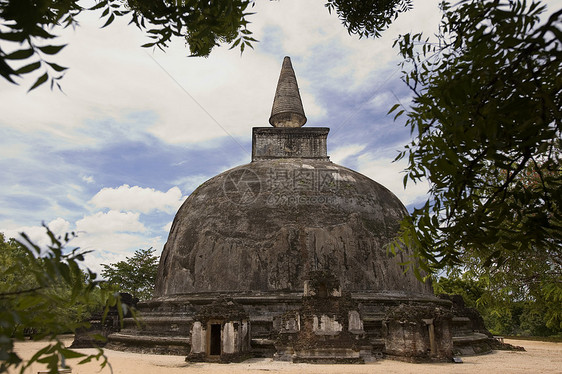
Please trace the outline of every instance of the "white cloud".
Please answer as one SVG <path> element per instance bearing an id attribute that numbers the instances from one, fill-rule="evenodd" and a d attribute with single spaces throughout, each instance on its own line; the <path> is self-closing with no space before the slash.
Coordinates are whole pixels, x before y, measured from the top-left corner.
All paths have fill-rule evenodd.
<path id="1" fill-rule="evenodd" d="M 195 190 L 199 186 L 204 182 L 211 178 L 213 176 L 211 175 L 196 174 L 198 175 L 193 175 L 185 176 L 175 180 L 173 183 L 182 187 L 182 190 L 189 194 Z"/>
<path id="2" fill-rule="evenodd" d="M 76 239 L 72 241 L 72 246 L 78 246 L 83 250 L 91 252 L 85 255 L 84 266 L 95 272 L 99 275 L 102 270 L 101 264 L 109 264 L 124 260 L 132 255 L 136 249 L 147 249 L 151 247 L 157 249 L 156 254 L 159 255 L 164 244 L 161 236 L 147 236 L 124 233 L 112 233 L 104 235 L 79 235 Z"/>
<path id="3" fill-rule="evenodd" d="M 330 14 L 321 2 L 306 2 L 298 0 L 285 0 L 277 2 L 256 2 L 256 14 L 250 27 L 255 30 L 259 40 L 265 35 L 276 40 L 283 53 L 302 60 L 310 76 L 324 74 L 321 79 L 325 85 L 333 84 L 342 92 L 348 92 L 366 84 L 371 90 L 376 88 L 389 78 L 389 73 L 381 75 L 381 71 L 388 70 L 394 64 L 394 73 L 401 71 L 394 61 L 398 62 L 397 51 L 391 46 L 399 34 L 423 31 L 429 35 L 436 31 L 440 21 L 439 2 L 434 2 L 425 6 L 417 6 L 411 11 L 401 14 L 383 34 L 380 38 L 360 38 L 349 34 L 335 13 Z M 301 87 L 300 77 L 304 76 L 302 70 L 297 70 L 297 78 Z M 307 89 L 305 83 L 301 88 Z M 345 86 L 337 87 L 344 82 Z M 322 57 L 318 58 L 320 52 Z"/>
<path id="4" fill-rule="evenodd" d="M 181 190 L 176 186 L 171 188 L 166 192 L 158 191 L 153 188 L 144 188 L 137 186 L 130 186 L 125 184 L 117 188 L 103 188 L 88 202 L 99 208 L 106 208 L 124 211 L 134 211 L 144 213 L 149 213 L 153 211 L 161 211 L 171 213 L 175 212 L 183 202 Z"/>
<path id="5" fill-rule="evenodd" d="M 297 80 L 299 85 L 299 89 L 303 105 L 303 109 L 308 119 L 314 124 L 318 122 L 322 121 L 329 111 L 317 101 L 316 95 L 318 91 L 314 85 L 306 79 L 300 79 L 297 74 Z M 294 70 L 299 71 L 299 66 L 294 66 Z"/>
<path id="6" fill-rule="evenodd" d="M 261 99 L 257 92 L 251 97 L 233 89 L 235 83 L 227 77 L 220 78 L 220 83 L 231 88 L 223 90 L 232 97 L 225 96 L 221 99 L 212 91 L 213 85 L 210 78 L 223 70 L 221 59 L 211 66 L 200 63 L 203 59 L 187 59 L 185 47 L 181 41 L 166 54 L 156 56 L 160 63 L 192 96 L 187 95 L 149 55 L 150 51 L 139 47 L 144 41 L 145 36 L 134 27 L 126 25 L 125 19 L 117 20 L 110 29 L 99 29 L 99 21 L 94 14 L 80 16 L 81 26 L 76 31 L 66 30 L 61 39 L 69 43 L 68 47 L 56 55 L 56 62 L 71 67 L 62 82 L 66 95 L 40 88 L 26 95 L 25 89 L 14 90 L 8 83 L 0 82 L 0 101 L 13 103 L 8 110 L 3 111 L 2 124 L 19 129 L 30 134 L 40 132 L 57 140 L 59 147 L 101 146 L 111 138 L 119 140 L 124 136 L 129 140 L 146 136 L 145 129 L 151 124 L 150 132 L 166 142 L 175 143 L 187 142 L 194 143 L 226 135 L 224 131 L 199 107 L 198 102 L 230 132 L 236 134 L 236 129 L 232 129 L 232 118 L 239 118 L 231 112 L 249 103 Z M 145 118 L 131 121 L 130 115 L 139 112 L 147 113 Z M 246 110 L 245 120 L 256 111 Z M 253 67 L 245 61 L 247 75 Z M 231 58 L 241 60 L 237 54 L 230 52 Z M 258 60 L 252 64 L 255 71 L 260 64 Z M 88 45 L 88 53 L 84 53 L 84 45 Z M 216 67 L 214 71 L 205 71 L 210 67 Z M 231 72 L 242 80 L 240 74 Z M 242 66 L 242 62 L 233 65 Z"/>
<path id="7" fill-rule="evenodd" d="M 106 213 L 98 212 L 92 215 L 84 217 L 76 222 L 76 229 L 78 233 L 95 234 L 103 234 L 115 232 L 147 232 L 146 228 L 139 220 L 140 213 L 126 212 L 125 213 L 113 210 Z"/>
<path id="8" fill-rule="evenodd" d="M 379 157 L 371 153 L 364 153 L 358 157 L 359 165 L 358 171 L 386 187 L 396 195 L 401 200 L 404 205 L 418 203 L 427 198 L 427 193 L 429 189 L 429 184 L 422 182 L 415 184 L 409 182 L 404 190 L 403 179 L 404 175 L 401 171 L 407 166 L 404 160 L 397 162 L 392 162 L 393 158 Z"/>
<path id="9" fill-rule="evenodd" d="M 250 27 L 263 43 L 255 43 L 255 50 L 249 49 L 242 55 L 223 46 L 214 50 L 209 58 L 187 58 L 187 50 L 182 40 L 175 40 L 165 53 L 139 48 L 147 39 L 143 33 L 126 23 L 126 17 L 116 20 L 108 29 L 100 29 L 99 14 L 87 12 L 79 17 L 81 26 L 74 31 L 70 29 L 64 31 L 61 40 L 69 45 L 54 57 L 56 61 L 70 68 L 62 81 L 66 96 L 44 88 L 28 93 L 0 81 L 0 102 L 11 102 L 10 106 L 3 113 L 0 123 L 31 134 L 41 132 L 57 140 L 58 147 L 102 146 L 109 139 L 144 139 L 148 133 L 167 143 L 199 143 L 230 135 L 237 137 L 248 134 L 249 126 L 266 126 L 270 111 L 283 55 L 292 56 L 306 112 L 313 123 L 324 118 L 327 112 L 326 104 L 319 101 L 320 89 L 334 87 L 343 94 L 363 85 L 377 89 L 377 82 L 386 78 L 376 75 L 398 57 L 391 45 L 396 33 L 409 31 L 413 24 L 437 25 L 439 17 L 436 7 L 419 7 L 400 16 L 382 38 L 365 40 L 349 35 L 336 16 L 328 13 L 322 3 L 297 0 L 285 0 L 278 2 L 257 2 Z M 130 117 L 141 112 L 146 115 L 140 117 Z M 280 48 L 272 49 L 277 40 Z M 316 51 L 323 51 L 319 58 Z M 86 45 L 89 53 L 83 53 Z"/>
<path id="10" fill-rule="evenodd" d="M 0 140 L 1 145 L 0 150 L 0 158 L 6 160 L 20 160 L 23 158 L 27 158 L 31 152 L 32 145 L 24 142 L 19 141 L 15 141 L 15 137 L 16 131 L 7 131 L 7 129 L 2 129 L 0 126 L 0 139 L 5 140 L 3 141 Z"/>
<path id="11" fill-rule="evenodd" d="M 94 183 L 95 181 L 93 176 L 82 176 L 83 177 L 81 179 L 85 182 L 89 184 Z"/>
<path id="12" fill-rule="evenodd" d="M 353 144 L 351 145 L 341 146 L 329 152 L 330 160 L 337 164 L 343 164 L 347 158 L 358 154 L 366 148 L 366 145 Z"/>
<path id="13" fill-rule="evenodd" d="M 14 238 L 23 242 L 23 239 L 20 234 L 24 232 L 31 242 L 42 248 L 44 248 L 52 243 L 46 232 L 46 228 L 42 226 L 21 226 L 17 227 L 14 227 L 1 230 L 7 238 Z M 57 218 L 46 224 L 46 225 L 56 237 L 60 236 L 63 237 L 66 233 L 70 232 L 70 223 L 62 218 Z"/>
<path id="14" fill-rule="evenodd" d="M 80 236 L 73 241 L 73 245 L 79 245 L 82 250 L 93 250 L 85 256 L 84 266 L 100 275 L 102 270 L 101 264 L 109 264 L 124 260 L 133 255 L 135 250 L 152 248 L 156 249 L 155 255 L 160 256 L 164 243 L 162 236 L 144 236 L 119 233 L 116 233 L 102 237 L 96 236 L 86 237 Z"/>
<path id="15" fill-rule="evenodd" d="M 169 223 L 162 227 L 162 230 L 167 233 L 169 233 L 171 229 L 172 225 L 173 222 L 171 220 Z"/>
<path id="16" fill-rule="evenodd" d="M 158 120 L 147 129 L 151 134 L 168 143 L 198 143 L 225 136 L 247 136 L 250 126 L 267 126 L 275 90 L 275 86 L 281 63 L 270 56 L 248 51 L 242 58 L 237 54 L 224 48 L 215 49 L 203 65 L 200 59 L 185 59 L 185 50 L 183 45 L 175 45 L 164 54 L 160 52 L 153 57 L 160 66 L 153 62 L 155 69 L 155 85 L 159 85 L 167 91 L 155 94 L 165 97 L 172 91 L 175 97 L 163 99 L 156 103 L 153 97 L 147 105 L 158 111 Z"/>
<path id="17" fill-rule="evenodd" d="M 136 249 L 153 247 L 160 253 L 164 243 L 162 235 L 151 235 L 146 228 L 138 219 L 139 213 L 122 213 L 114 211 L 106 213 L 97 213 L 78 220 L 75 225 L 61 218 L 54 219 L 46 225 L 58 237 L 75 230 L 77 236 L 71 239 L 65 248 L 70 249 L 79 247 L 83 251 L 93 251 L 85 256 L 84 266 L 99 274 L 101 270 L 101 263 L 109 264 L 122 260 L 131 255 Z M 7 237 L 22 240 L 20 233 L 24 232 L 33 243 L 44 249 L 51 243 L 44 227 L 40 226 L 21 226 L 8 229 L 0 229 Z"/>

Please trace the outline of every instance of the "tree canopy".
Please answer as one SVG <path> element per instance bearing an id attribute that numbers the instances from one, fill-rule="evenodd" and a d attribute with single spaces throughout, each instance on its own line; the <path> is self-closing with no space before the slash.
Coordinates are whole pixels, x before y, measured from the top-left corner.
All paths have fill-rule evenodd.
<path id="1" fill-rule="evenodd" d="M 99 11 L 104 22 L 101 27 L 107 27 L 118 17 L 128 17 L 129 22 L 145 32 L 150 41 L 142 47 L 164 49 L 174 37 L 184 39 L 192 56 L 208 56 L 214 47 L 222 43 L 229 44 L 231 49 L 238 47 L 242 52 L 256 42 L 249 27 L 249 18 L 255 0 L 110 0 L 97 0 L 94 6 L 85 9 L 77 0 L 0 0 L 0 41 L 5 45 L 0 45 L 0 75 L 9 82 L 16 83 L 16 78 L 37 71 L 43 72 L 32 86 L 31 90 L 49 81 L 52 89 L 55 85 L 60 88 L 60 80 L 68 68 L 53 61 L 54 56 L 67 45 L 54 43 L 60 29 L 78 26 L 77 16 L 84 11 Z M 411 8 L 411 0 L 327 0 L 325 5 L 330 12 L 336 12 L 349 32 L 361 36 L 379 36 L 399 14 Z"/>
<path id="2" fill-rule="evenodd" d="M 76 248 L 69 250 L 64 247 L 73 236 L 57 237 L 47 228 L 51 244 L 44 248 L 40 248 L 25 236 L 23 241 L 8 240 L 0 233 L 0 374 L 10 369 L 20 367 L 22 373 L 34 362 L 46 364 L 50 372 L 57 373 L 62 357 L 80 359 L 80 363 L 89 361 L 93 359 L 102 360 L 102 367 L 107 362 L 101 350 L 93 354 L 86 354 L 67 349 L 60 338 L 60 334 L 72 332 L 77 328 L 88 326 L 84 320 L 90 311 L 105 305 L 118 305 L 118 310 L 121 310 L 118 296 L 101 289 L 94 273 L 88 270 L 84 271 L 79 266 L 86 253 Z M 35 340 L 48 339 L 46 345 L 25 362 L 14 349 L 14 342 L 23 340 L 28 336 Z"/>
<path id="3" fill-rule="evenodd" d="M 534 334 L 556 333 L 562 329 L 562 182 L 562 77 L 562 34 L 561 27 L 562 9 L 544 18 L 545 6 L 538 2 L 495 0 L 464 0 L 453 6 L 446 2 L 442 3 L 442 20 L 439 32 L 433 39 L 417 34 L 404 34 L 395 43 L 403 57 L 403 79 L 415 96 L 410 107 L 394 106 L 391 110 L 398 117 L 403 114 L 414 138 L 397 157 L 409 160 L 403 184 L 428 180 L 430 184 L 429 196 L 426 202 L 403 221 L 401 235 L 391 247 L 395 251 L 405 244 L 415 249 L 420 266 L 427 271 L 444 273 L 459 284 L 478 285 L 480 294 L 477 298 L 480 308 L 491 328 L 503 333 L 529 331 Z"/>
<path id="4" fill-rule="evenodd" d="M 443 18 L 437 38 L 426 38 L 421 34 L 405 34 L 396 43 L 404 59 L 404 80 L 414 94 L 412 106 L 399 111 L 397 115 L 406 114 L 406 123 L 414 136 L 412 141 L 399 156 L 408 160 L 404 183 L 428 180 L 430 184 L 429 197 L 424 206 L 414 210 L 411 220 L 403 224 L 403 241 L 417 246 L 419 255 L 425 259 L 426 270 L 433 270 L 462 263 L 477 258 L 481 267 L 500 267 L 512 258 L 535 258 L 537 253 L 546 254 L 559 277 L 562 264 L 562 170 L 561 166 L 562 132 L 561 114 L 562 102 L 562 52 L 560 23 L 562 10 L 558 10 L 542 23 L 540 16 L 546 8 L 539 2 L 492 0 L 462 1 L 454 6 L 442 3 Z M 391 111 L 399 110 L 398 103 Z"/>
<path id="5" fill-rule="evenodd" d="M 552 288 L 547 287 L 543 288 L 531 281 L 531 287 L 526 287 L 526 283 L 515 279 L 504 279 L 510 276 L 510 272 L 497 272 L 492 274 L 481 269 L 476 269 L 462 272 L 458 270 L 446 276 L 437 277 L 432 284 L 436 294 L 443 294 L 461 295 L 465 303 L 468 307 L 476 308 L 481 314 L 487 328 L 495 335 L 547 336 L 558 335 L 562 332 L 562 311 L 560 307 L 562 299 L 560 294 L 556 295 L 551 293 Z"/>
<path id="6" fill-rule="evenodd" d="M 158 264 L 158 257 L 154 255 L 155 250 L 153 248 L 136 250 L 132 257 L 127 257 L 125 261 L 121 261 L 107 265 L 102 263 L 102 275 L 110 285 L 114 285 L 121 292 L 126 292 L 141 300 L 149 300 L 152 296 L 156 279 Z"/>

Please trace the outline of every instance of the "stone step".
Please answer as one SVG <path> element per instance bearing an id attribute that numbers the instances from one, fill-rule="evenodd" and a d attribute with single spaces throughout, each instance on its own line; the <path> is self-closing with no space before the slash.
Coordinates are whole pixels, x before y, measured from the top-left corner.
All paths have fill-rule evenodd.
<path id="1" fill-rule="evenodd" d="M 467 344 L 475 342 L 484 341 L 490 339 L 487 335 L 481 333 L 477 333 L 475 332 L 470 334 L 459 336 L 454 336 L 453 339 L 453 344 Z"/>
<path id="2" fill-rule="evenodd" d="M 275 340 L 271 339 L 261 338 L 254 338 L 252 339 L 251 340 L 251 345 L 254 346 L 272 346 L 275 344 Z"/>
<path id="3" fill-rule="evenodd" d="M 128 343 L 136 344 L 141 345 L 170 345 L 189 346 L 191 342 L 189 337 L 181 336 L 165 336 L 143 335 L 137 335 L 118 333 L 113 333 L 108 338 L 109 342 Z"/>
<path id="4" fill-rule="evenodd" d="M 136 323 L 137 321 L 142 324 L 143 323 L 188 323 L 193 321 L 193 318 L 190 316 L 156 316 L 144 315 L 141 317 L 136 319 L 130 318 L 125 318 L 124 321 L 126 323 Z"/>

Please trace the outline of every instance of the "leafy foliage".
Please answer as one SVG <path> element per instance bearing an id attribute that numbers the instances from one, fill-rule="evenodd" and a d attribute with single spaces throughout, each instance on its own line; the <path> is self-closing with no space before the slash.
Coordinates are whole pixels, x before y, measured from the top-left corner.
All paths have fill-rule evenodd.
<path id="1" fill-rule="evenodd" d="M 83 8 L 77 0 L 52 1 L 48 0 L 0 0 L 0 17 L 3 21 L 0 31 L 0 40 L 6 43 L 18 44 L 10 50 L 0 48 L 0 75 L 10 82 L 15 83 L 14 78 L 38 71 L 42 73 L 31 87 L 30 91 L 50 80 L 51 88 L 56 85 L 60 90 L 59 81 L 68 69 L 49 60 L 66 45 L 51 44 L 56 35 L 57 29 L 78 26 L 77 16 L 84 11 L 99 11 L 103 20 L 102 28 L 109 26 L 119 17 L 125 16 L 130 17 L 130 22 L 146 33 L 150 40 L 142 47 L 164 49 L 173 38 L 183 38 L 188 46 L 191 56 L 208 56 L 214 47 L 222 43 L 229 44 L 231 49 L 238 47 L 241 53 L 247 48 L 253 48 L 252 43 L 257 42 L 249 28 L 248 16 L 254 14 L 247 9 L 254 7 L 255 0 L 97 0 L 96 4 L 89 8 Z M 359 35 L 360 37 L 379 36 L 399 14 L 412 8 L 412 0 L 327 0 L 325 5 L 330 12 L 336 13 L 350 33 Z M 22 62 L 24 66 L 15 66 Z"/>
<path id="2" fill-rule="evenodd" d="M 102 360 L 101 366 L 105 366 L 107 362 L 102 350 L 89 355 L 67 349 L 59 338 L 60 334 L 74 331 L 78 327 L 87 326 L 83 321 L 88 312 L 99 305 L 120 305 L 118 296 L 101 290 L 95 274 L 90 271 L 83 272 L 79 266 L 87 252 L 82 252 L 77 248 L 68 251 L 64 248 L 72 236 L 67 235 L 63 238 L 57 237 L 46 227 L 51 243 L 43 250 L 22 233 L 25 241 L 6 240 L 0 233 L 0 372 L 5 372 L 11 367 L 21 367 L 22 373 L 34 362 L 46 364 L 51 372 L 56 373 L 62 356 L 66 358 L 81 358 L 80 363 L 88 362 L 93 359 Z M 24 340 L 27 335 L 36 340 L 48 338 L 50 343 L 35 354 L 27 363 L 14 350 L 14 342 Z"/>
<path id="3" fill-rule="evenodd" d="M 415 95 L 412 107 L 398 111 L 396 117 L 407 111 L 406 123 L 416 137 L 398 157 L 409 161 L 404 182 L 430 180 L 430 197 L 424 206 L 414 211 L 411 220 L 403 221 L 402 237 L 416 243 L 418 253 L 424 260 L 422 266 L 429 271 L 473 260 L 480 266 L 518 272 L 517 262 L 531 259 L 546 261 L 559 278 L 562 265 L 562 196 L 561 137 L 562 80 L 561 75 L 562 52 L 560 24 L 562 9 L 555 12 L 541 25 L 540 16 L 546 8 L 538 2 L 491 0 L 465 0 L 454 6 L 442 2 L 443 18 L 437 39 L 424 38 L 422 34 L 406 34 L 396 41 L 404 60 L 403 79 Z M 527 175 L 534 175 L 532 183 L 528 180 Z M 398 103 L 389 112 L 399 110 Z"/>
<path id="4" fill-rule="evenodd" d="M 393 21 L 397 18 L 399 14 L 408 10 L 412 9 L 412 0 L 365 0 L 361 1 L 355 0 L 328 0 L 325 5 L 331 13 L 336 12 L 338 16 L 350 34 L 356 34 L 362 37 L 380 37 L 382 31 L 388 28 Z"/>
<path id="5" fill-rule="evenodd" d="M 102 276 L 106 278 L 108 283 L 116 286 L 120 292 L 125 292 L 129 293 L 135 298 L 142 300 L 146 300 L 151 299 L 156 279 L 158 264 L 158 257 L 154 255 L 155 250 L 153 248 L 136 250 L 134 256 L 126 258 L 126 261 L 121 261 L 108 265 L 102 264 L 103 269 Z"/>
<path id="6" fill-rule="evenodd" d="M 31 73 L 41 68 L 44 72 L 35 82 L 29 90 L 33 89 L 44 83 L 51 77 L 51 86 L 58 83 L 64 74 L 65 68 L 47 60 L 50 56 L 59 52 L 66 45 L 43 45 L 44 41 L 50 41 L 56 37 L 52 32 L 51 28 L 56 25 L 65 27 L 78 25 L 75 18 L 81 11 L 81 7 L 73 0 L 65 0 L 54 2 L 46 0 L 35 1 L 27 0 L 0 0 L 0 17 L 3 21 L 0 30 L 0 41 L 17 44 L 19 49 L 9 52 L 0 47 L 0 75 L 14 84 L 13 77 Z M 14 67 L 14 62 L 24 62 L 24 66 Z"/>
<path id="7" fill-rule="evenodd" d="M 440 278 L 439 282 L 446 293 L 450 293 L 451 286 L 456 287 L 456 292 L 473 301 L 473 305 L 481 311 L 489 327 L 493 332 L 503 334 L 551 335 L 562 332 L 562 271 L 560 251 L 549 248 L 536 248 L 530 251 L 507 250 L 500 244 L 492 244 L 485 248 L 488 253 L 497 253 L 501 255 L 501 261 L 488 262 L 489 256 L 481 256 L 485 251 L 481 249 L 476 256 L 472 251 L 464 251 L 459 257 L 463 267 L 447 266 L 449 279 Z M 525 170 L 519 177 L 520 184 L 527 189 L 540 182 L 540 175 Z M 471 295 L 459 288 L 459 284 L 466 289 L 479 289 Z"/>
<path id="8" fill-rule="evenodd" d="M 130 22 L 145 32 L 152 41 L 142 46 L 165 48 L 173 37 L 184 38 L 189 47 L 192 56 L 208 56 L 213 48 L 221 42 L 231 44 L 231 48 L 239 47 L 242 52 L 256 41 L 247 27 L 249 23 L 247 17 L 252 14 L 246 10 L 255 4 L 253 0 L 217 0 L 213 1 L 193 0 L 100 0 L 92 8 L 83 8 L 77 0 L 52 1 L 48 0 L 0 0 L 0 17 L 3 21 L 0 31 L 0 40 L 5 43 L 11 43 L 13 51 L 0 48 L 0 75 L 14 84 L 14 78 L 38 71 L 42 73 L 29 90 L 32 90 L 48 81 L 54 86 L 60 87 L 59 81 L 67 69 L 49 60 L 66 45 L 51 44 L 57 29 L 78 26 L 77 16 L 84 11 L 101 11 L 101 17 L 104 21 L 102 28 L 110 25 L 117 17 L 126 16 L 130 17 Z M 16 67 L 22 61 L 25 65 Z"/>
<path id="9" fill-rule="evenodd" d="M 484 319 L 486 326 L 492 333 L 502 335 L 545 336 L 557 335 L 562 332 L 562 320 L 561 299 L 547 294 L 549 287 L 527 287 L 522 283 L 516 288 L 517 283 L 512 279 L 506 282 L 503 278 L 507 274 L 499 272 L 494 274 L 485 273 L 481 270 L 468 270 L 463 272 L 453 271 L 447 276 L 438 277 L 433 283 L 435 293 L 457 294 L 462 296 L 467 306 L 478 309 Z"/>

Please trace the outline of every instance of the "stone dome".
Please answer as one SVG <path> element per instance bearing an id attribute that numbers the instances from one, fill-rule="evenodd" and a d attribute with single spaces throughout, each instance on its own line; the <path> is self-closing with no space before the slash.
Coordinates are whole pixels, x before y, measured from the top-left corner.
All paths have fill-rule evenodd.
<path id="1" fill-rule="evenodd" d="M 124 328 L 108 337 L 110 349 L 128 349 L 145 352 L 185 354 L 188 361 L 232 362 L 250 357 L 265 357 L 296 362 L 325 363 L 363 363 L 385 355 L 413 362 L 452 360 L 454 337 L 458 343 L 455 349 L 475 352 L 483 348 L 484 334 L 471 333 L 473 321 L 463 312 L 452 318 L 451 301 L 434 297 L 430 283 L 419 282 L 411 271 L 406 271 L 401 264 L 411 259 L 407 249 L 397 257 L 387 252 L 386 245 L 394 238 L 407 211 L 397 197 L 383 186 L 361 174 L 331 162 L 327 154 L 328 127 L 301 127 L 306 121 L 290 57 L 285 57 L 270 120 L 273 127 L 255 127 L 252 131 L 252 162 L 224 172 L 206 181 L 189 196 L 177 212 L 161 256 L 153 299 L 137 304 L 142 323 L 133 318 L 125 319 Z"/>
<path id="2" fill-rule="evenodd" d="M 392 256 L 385 247 L 397 233 L 400 219 L 408 213 L 397 197 L 383 186 L 361 174 L 322 158 L 264 158 L 254 157 L 254 161 L 222 173 L 204 183 L 189 196 L 177 213 L 161 257 L 155 293 L 155 297 L 206 292 L 266 292 L 271 291 L 302 292 L 305 279 L 311 270 L 328 270 L 338 277 L 343 291 L 385 292 L 390 291 L 431 294 L 430 285 L 419 282 L 410 271 L 405 273 L 399 264 L 405 260 L 404 255 Z M 298 131 L 319 129 L 289 129 Z"/>

